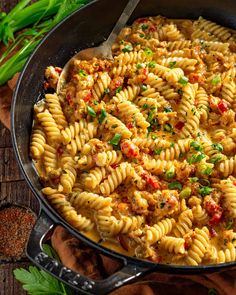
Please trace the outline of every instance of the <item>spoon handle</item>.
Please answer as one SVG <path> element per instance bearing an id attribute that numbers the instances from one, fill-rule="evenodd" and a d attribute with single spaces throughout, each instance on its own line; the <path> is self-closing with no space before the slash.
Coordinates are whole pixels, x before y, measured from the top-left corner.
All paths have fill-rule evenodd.
<path id="1" fill-rule="evenodd" d="M 115 41 L 117 36 L 125 25 L 131 15 L 139 2 L 141 1 L 139 0 L 129 0 L 119 19 L 116 24 L 106 41 L 103 43 L 103 47 L 104 46 L 111 48 L 111 47 Z"/>

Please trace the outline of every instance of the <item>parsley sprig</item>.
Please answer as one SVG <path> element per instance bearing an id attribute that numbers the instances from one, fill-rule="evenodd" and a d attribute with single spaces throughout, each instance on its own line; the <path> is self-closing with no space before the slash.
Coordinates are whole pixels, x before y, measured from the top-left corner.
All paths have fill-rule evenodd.
<path id="1" fill-rule="evenodd" d="M 36 266 L 29 266 L 29 269 L 27 270 L 23 268 L 19 268 L 14 270 L 14 275 L 16 279 L 22 283 L 23 287 L 29 294 L 36 295 L 50 294 L 65 295 L 72 295 L 73 293 L 72 289 L 67 286 L 43 270 L 39 270 Z M 44 252 L 51 257 L 56 258 L 54 259 L 59 260 L 58 257 L 54 251 L 49 245 L 45 244 L 43 247 Z"/>

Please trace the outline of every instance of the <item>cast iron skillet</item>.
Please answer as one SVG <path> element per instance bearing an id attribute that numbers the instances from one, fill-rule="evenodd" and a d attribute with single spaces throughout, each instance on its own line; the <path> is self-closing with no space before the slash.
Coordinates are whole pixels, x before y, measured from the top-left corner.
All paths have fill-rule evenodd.
<path id="1" fill-rule="evenodd" d="M 41 212 L 37 222 L 31 234 L 27 247 L 27 256 L 37 265 L 76 289 L 87 294 L 104 294 L 140 276 L 153 271 L 188 274 L 219 271 L 223 269 L 236 267 L 236 262 L 214 265 L 193 267 L 189 266 L 166 265 L 158 264 L 126 256 L 105 248 L 83 236 L 65 221 L 50 205 L 40 191 L 42 187 L 29 155 L 29 145 L 31 130 L 33 105 L 40 97 L 43 91 L 42 85 L 45 68 L 49 65 L 63 66 L 76 52 L 74 51 L 100 44 L 109 34 L 125 5 L 127 0 L 112 1 L 108 0 L 95 1 L 72 15 L 62 22 L 46 36 L 28 61 L 19 79 L 13 99 L 11 117 L 12 137 L 15 153 L 23 174 L 31 189 L 41 204 Z M 42 252 L 42 241 L 56 223 L 62 225 L 77 238 L 108 256 L 119 259 L 123 262 L 123 268 L 115 274 L 101 281 L 96 281 L 85 277 L 65 267 Z M 173 0 L 142 0 L 132 15 L 130 22 L 139 17 L 160 14 L 172 18 L 188 18 L 193 19 L 202 16 L 223 25 L 236 29 L 236 0 L 183 0 L 179 1 Z"/>

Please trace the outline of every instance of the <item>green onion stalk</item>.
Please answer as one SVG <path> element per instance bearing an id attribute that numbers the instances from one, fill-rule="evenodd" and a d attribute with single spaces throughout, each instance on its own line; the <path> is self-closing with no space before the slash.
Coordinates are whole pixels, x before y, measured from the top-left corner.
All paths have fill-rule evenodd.
<path id="1" fill-rule="evenodd" d="M 21 71 L 28 58 L 47 32 L 51 30 L 54 26 L 67 16 L 84 5 L 90 2 L 90 0 L 39 0 L 33 4 L 29 5 L 30 0 L 21 0 L 9 13 L 0 19 L 0 41 L 3 41 L 7 46 L 5 52 L 0 57 L 0 85 L 2 85 L 14 76 L 14 74 Z M 15 37 L 13 33 L 25 28 L 26 28 L 23 32 Z M 14 55 L 13 50 L 18 50 Z M 33 27 L 27 27 L 31 25 Z"/>

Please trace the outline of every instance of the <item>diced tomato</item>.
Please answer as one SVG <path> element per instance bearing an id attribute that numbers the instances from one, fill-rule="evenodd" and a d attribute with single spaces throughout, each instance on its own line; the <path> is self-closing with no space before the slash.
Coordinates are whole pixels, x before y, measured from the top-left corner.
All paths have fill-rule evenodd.
<path id="1" fill-rule="evenodd" d="M 156 189 L 160 189 L 160 185 L 158 180 L 155 176 L 151 175 L 147 172 L 143 172 L 141 176 L 142 176 L 142 177 L 151 188 Z"/>
<path id="2" fill-rule="evenodd" d="M 124 250 L 129 251 L 129 249 L 127 241 L 122 234 L 119 234 L 117 237 L 117 239 L 119 242 L 121 246 Z"/>
<path id="3" fill-rule="evenodd" d="M 88 94 L 86 94 L 83 98 L 84 101 L 86 102 L 90 101 L 90 100 L 92 96 L 91 90 L 89 90 Z"/>
<path id="4" fill-rule="evenodd" d="M 185 250 L 188 250 L 190 248 L 190 244 L 188 240 L 185 240 L 184 246 Z"/>
<path id="5" fill-rule="evenodd" d="M 210 225 L 216 225 L 221 221 L 222 215 L 223 214 L 222 210 L 220 210 L 216 212 L 212 217 L 209 222 Z"/>
<path id="6" fill-rule="evenodd" d="M 203 76 L 201 74 L 197 73 L 190 73 L 189 78 L 189 82 L 193 84 L 196 83 L 202 83 L 203 81 Z"/>
<path id="7" fill-rule="evenodd" d="M 57 152 L 60 157 L 62 155 L 64 151 L 62 147 L 60 147 L 62 146 L 58 147 Z"/>
<path id="8" fill-rule="evenodd" d="M 129 140 L 125 140 L 121 143 L 120 148 L 121 146 L 121 151 L 129 158 L 137 158 L 139 155 L 139 149 L 134 143 Z"/>
<path id="9" fill-rule="evenodd" d="M 120 86 L 123 84 L 124 80 L 125 79 L 121 77 L 117 77 L 113 79 L 110 86 L 111 90 L 115 90 Z"/>
<path id="10" fill-rule="evenodd" d="M 116 169 L 119 165 L 117 162 L 116 164 L 112 164 L 111 167 L 111 168 Z"/>
<path id="11" fill-rule="evenodd" d="M 233 185 L 236 186 L 236 182 L 233 182 Z"/>
<path id="12" fill-rule="evenodd" d="M 150 32 L 156 32 L 157 31 L 157 27 L 155 25 L 151 25 L 148 30 Z"/>
<path id="13" fill-rule="evenodd" d="M 46 81 L 44 81 L 43 86 L 46 91 L 50 86 L 48 82 Z"/>
<path id="14" fill-rule="evenodd" d="M 143 68 L 142 71 L 142 76 L 143 74 L 146 78 L 144 79 L 147 79 L 148 73 L 148 69 L 147 68 Z"/>
<path id="15" fill-rule="evenodd" d="M 140 24 L 148 22 L 150 20 L 147 18 L 141 18 L 135 21 L 137 24 Z"/>
<path id="16" fill-rule="evenodd" d="M 221 113 L 223 113 L 227 111 L 228 110 L 228 106 L 226 102 L 223 100 L 221 100 L 218 104 L 218 108 Z"/>
<path id="17" fill-rule="evenodd" d="M 60 74 L 61 74 L 62 70 L 63 69 L 59 67 L 55 67 L 55 71 Z"/>
<path id="18" fill-rule="evenodd" d="M 69 91 L 66 95 L 66 99 L 69 105 L 72 106 L 74 105 L 74 102 L 72 96 L 70 92 Z"/>
<path id="19" fill-rule="evenodd" d="M 126 127 L 129 129 L 133 128 L 133 124 L 134 123 L 130 122 L 126 124 Z"/>
<path id="20" fill-rule="evenodd" d="M 184 127 L 185 123 L 180 121 L 178 122 L 177 123 L 175 126 L 176 129 L 180 130 Z"/>
<path id="21" fill-rule="evenodd" d="M 217 233 L 214 228 L 210 227 L 209 230 L 210 236 L 213 237 L 217 236 Z"/>
<path id="22" fill-rule="evenodd" d="M 205 208 L 210 215 L 212 215 L 216 213 L 218 211 L 219 211 L 220 206 L 213 200 L 211 201 L 209 201 L 205 203 Z"/>

